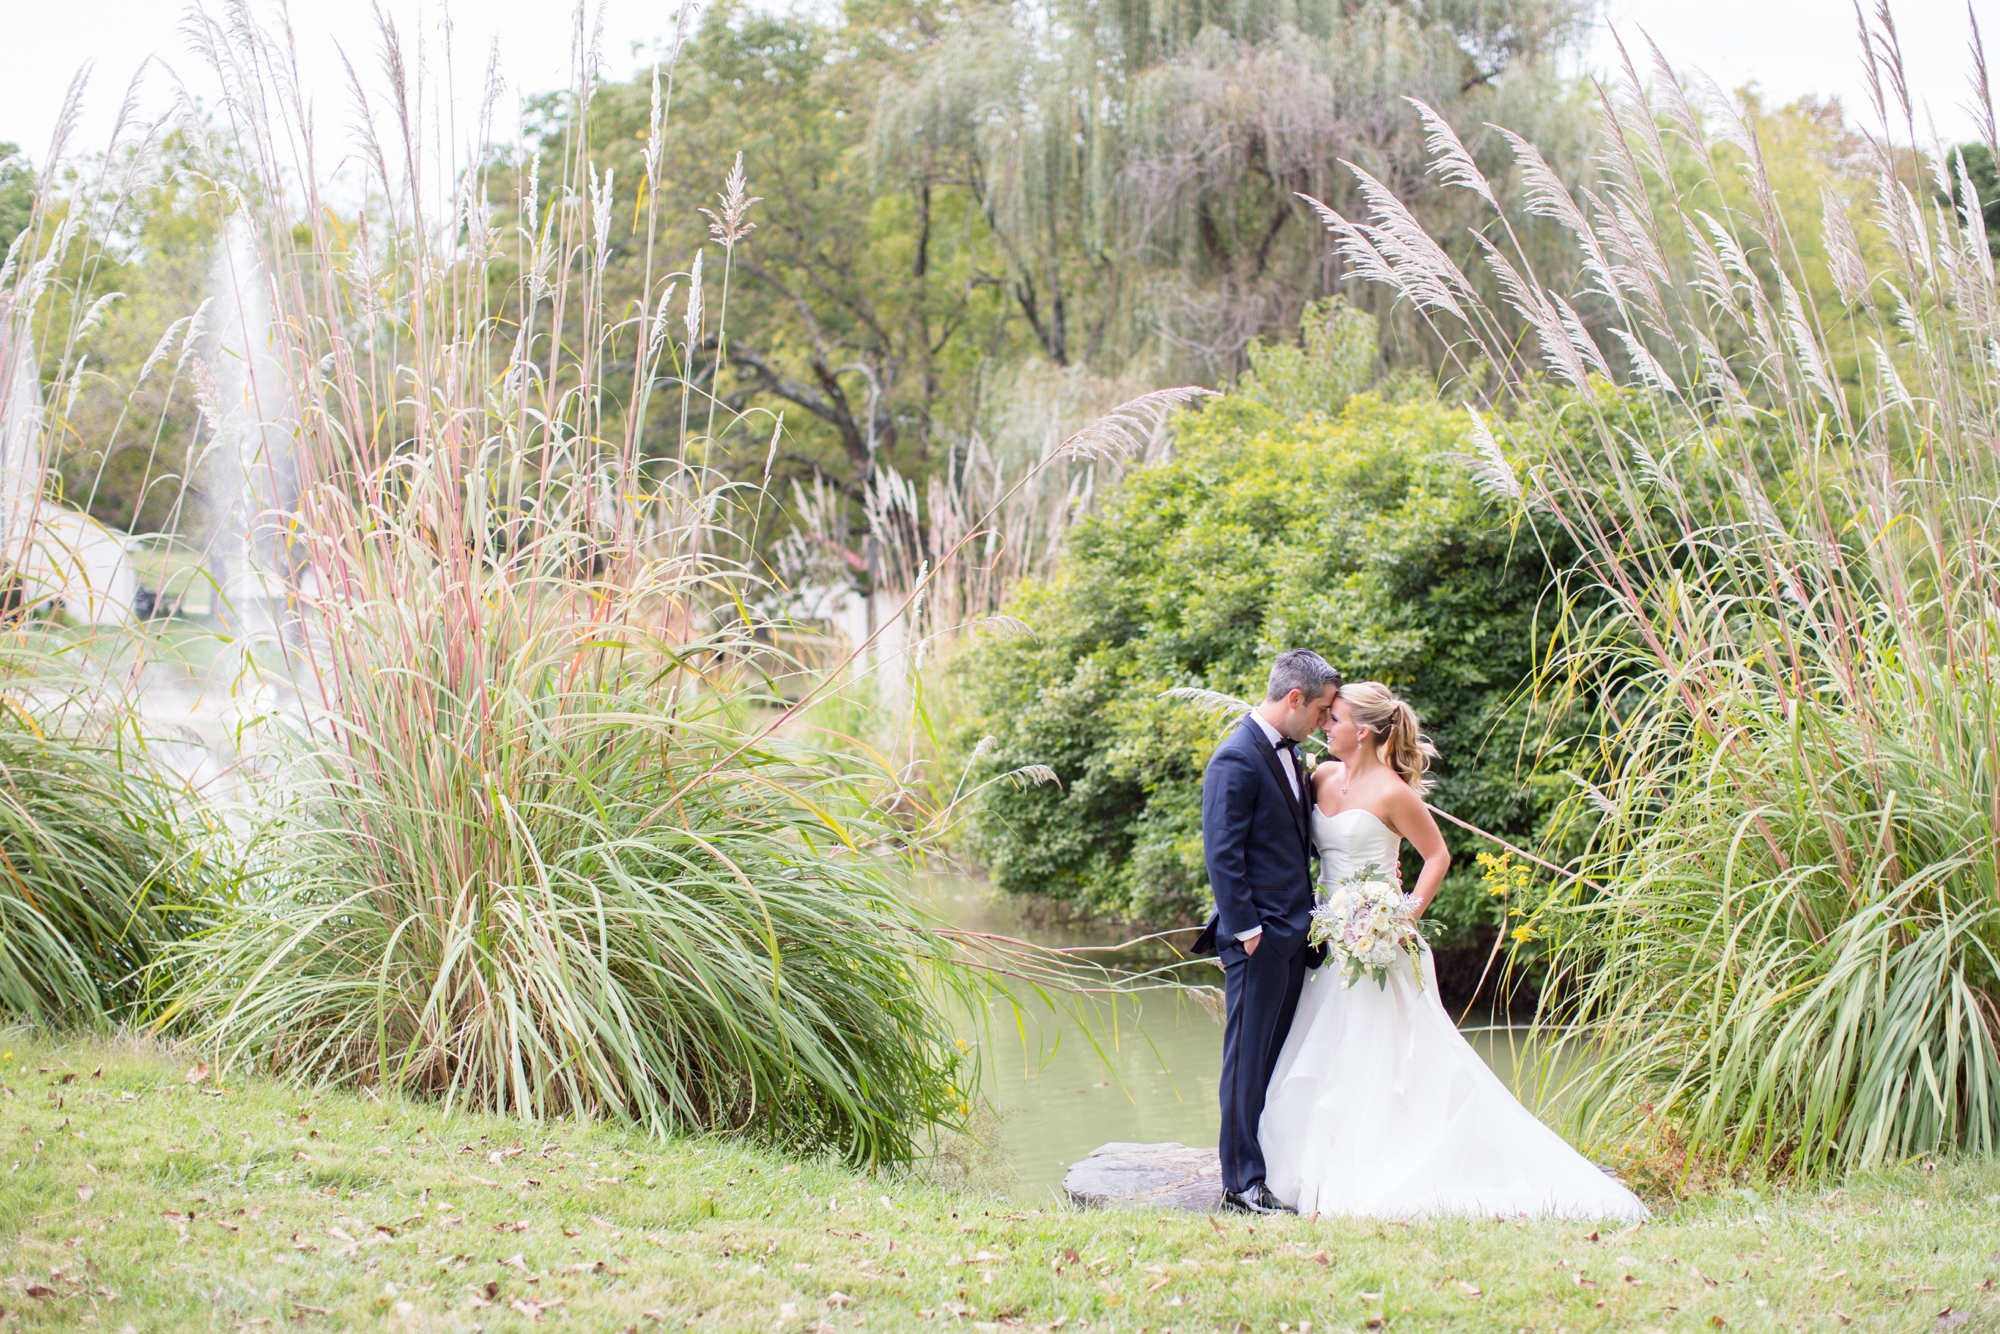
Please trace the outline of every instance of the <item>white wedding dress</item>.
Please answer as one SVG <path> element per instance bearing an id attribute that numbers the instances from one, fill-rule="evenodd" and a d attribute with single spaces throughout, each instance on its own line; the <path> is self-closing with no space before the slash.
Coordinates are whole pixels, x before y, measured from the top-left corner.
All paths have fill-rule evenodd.
<path id="1" fill-rule="evenodd" d="M 1429 950 L 1423 952 L 1424 986 L 1418 989 L 1407 956 L 1398 958 L 1383 989 L 1365 972 L 1348 988 L 1333 962 L 1310 972 L 1267 1095 L 1259 1131 L 1269 1190 L 1304 1215 L 1347 1215 L 1397 1219 L 1450 1215 L 1643 1219 L 1648 1213 L 1642 1202 L 1526 1110 L 1457 1030 L 1439 998 Z M 1347 877 L 1369 861 L 1393 868 L 1401 841 L 1375 815 L 1356 809 L 1329 817 L 1313 809 L 1312 833 L 1320 852 L 1322 885 Z"/>

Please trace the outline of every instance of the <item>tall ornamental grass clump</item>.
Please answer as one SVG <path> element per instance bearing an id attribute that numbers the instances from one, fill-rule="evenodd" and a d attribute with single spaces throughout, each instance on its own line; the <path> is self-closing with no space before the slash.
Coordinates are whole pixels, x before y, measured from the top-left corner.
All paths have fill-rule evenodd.
<path id="1" fill-rule="evenodd" d="M 443 122 L 418 95 L 421 68 L 385 29 L 386 105 L 357 95 L 361 123 L 400 125 L 393 143 L 362 134 L 373 179 L 358 214 L 320 197 L 325 176 L 281 44 L 236 11 L 227 27 L 197 19 L 191 30 L 229 92 L 230 139 L 201 143 L 237 249 L 231 310 L 250 366 L 207 410 L 240 475 L 238 614 L 281 701 L 260 760 L 267 772 L 244 902 L 190 947 L 194 976 L 163 1016 L 221 1056 L 309 1080 L 384 1086 L 529 1118 L 574 1114 L 627 1118 L 653 1130 L 742 1130 L 871 1162 L 909 1157 L 922 1130 L 965 1112 L 958 1051 L 937 1001 L 957 983 L 950 950 L 895 894 L 900 830 L 886 822 L 894 778 L 853 751 L 815 752 L 802 711 L 782 709 L 768 674 L 785 671 L 754 608 L 770 594 L 731 525 L 763 500 L 709 472 L 749 431 L 757 458 L 778 447 L 772 421 L 748 422 L 707 395 L 733 249 L 754 224 L 741 170 L 724 184 L 710 250 L 673 272 L 644 235 L 612 247 L 613 182 L 590 152 L 593 53 L 579 31 L 580 79 L 563 110 L 570 131 L 558 158 L 524 160 L 481 141 L 459 162 L 419 127 Z M 660 71 L 638 214 L 656 208 L 672 66 Z M 610 266 L 637 272 L 640 299 L 615 307 L 601 298 Z"/>
<path id="2" fill-rule="evenodd" d="M 1814 1174 L 1858 1169 L 1934 1151 L 2000 1149 L 2000 425 L 2000 290 L 1977 196 L 1957 152 L 1907 149 L 1917 121 L 1885 12 L 1867 35 L 1876 124 L 1860 167 L 1828 162 L 1804 208 L 1800 162 L 1768 150 L 1762 125 L 1714 91 L 1695 95 L 1655 52 L 1650 103 L 1628 61 L 1622 90 L 1603 99 L 1604 175 L 1573 194 L 1515 141 L 1532 209 L 1569 229 L 1585 268 L 1584 291 L 1545 286 L 1497 223 L 1483 249 L 1509 300 L 1488 308 L 1390 193 L 1372 187 L 1368 222 L 1326 215 L 1344 260 L 1423 308 L 1494 405 L 1469 417 L 1470 464 L 1490 490 L 1515 502 L 1524 538 L 1581 552 L 1545 613 L 1558 638 L 1539 675 L 1544 701 L 1557 716 L 1580 705 L 1595 727 L 1572 742 L 1574 795 L 1550 832 L 1577 876 L 1515 907 L 1514 937 L 1552 952 L 1544 1031 L 1580 1048 L 1568 1105 L 1593 1137 L 1643 1130 L 1692 1161 Z M 1493 199 L 1491 188 L 1445 124 L 1425 111 L 1439 182 Z M 1997 146 L 1982 52 L 1973 96 L 1989 151 Z"/>
<path id="3" fill-rule="evenodd" d="M 203 867 L 180 794 L 154 767 L 114 710 L 97 709 L 61 667 L 54 670 L 33 650 L 6 654 L 0 674 L 0 1016 L 40 1024 L 100 1025 L 139 1017 L 173 947 L 195 924 Z"/>
<path id="4" fill-rule="evenodd" d="M 204 1044 L 301 1077 L 395 1088 L 531 1118 L 568 1113 L 632 1118 L 652 1129 L 755 1129 L 781 1141 L 873 1159 L 907 1156 L 913 1129 L 958 1116 L 957 1053 L 926 989 L 931 940 L 896 897 L 865 778 L 839 757 L 749 742 L 743 694 L 714 687 L 689 660 L 723 660 L 745 646 L 733 632 L 668 646 L 620 612 L 596 619 L 618 597 L 508 567 L 478 582 L 479 629 L 469 635 L 440 580 L 437 597 L 405 596 L 350 606 L 327 647 L 339 693 L 333 710 L 281 747 L 279 775 L 288 791 L 257 848 L 258 891 L 192 952 L 201 980 L 182 999 Z"/>

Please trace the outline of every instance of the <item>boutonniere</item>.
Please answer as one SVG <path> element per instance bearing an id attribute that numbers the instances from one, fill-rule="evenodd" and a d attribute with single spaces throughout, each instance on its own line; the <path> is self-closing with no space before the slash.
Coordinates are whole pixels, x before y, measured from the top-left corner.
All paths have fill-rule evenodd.
<path id="1" fill-rule="evenodd" d="M 1321 756 L 1301 752 L 1301 756 L 1305 773 L 1310 777 L 1321 761 Z"/>

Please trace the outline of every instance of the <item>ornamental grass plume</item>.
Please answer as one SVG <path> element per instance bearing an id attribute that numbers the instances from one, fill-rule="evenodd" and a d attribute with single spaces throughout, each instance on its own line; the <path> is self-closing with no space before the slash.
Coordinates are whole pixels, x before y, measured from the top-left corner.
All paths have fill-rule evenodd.
<path id="1" fill-rule="evenodd" d="M 1481 483 L 1532 539 L 1581 553 L 1552 598 L 1539 692 L 1549 717 L 1585 722 L 1543 737 L 1575 785 L 1550 837 L 1580 876 L 1509 909 L 1550 970 L 1540 1030 L 1576 1050 L 1565 1103 L 1587 1139 L 1649 1134 L 1685 1160 L 1810 1174 L 1840 1173 L 1943 1150 L 2000 1150 L 2000 383 L 2000 284 L 1964 154 L 1922 141 L 1885 6 L 1863 30 L 1874 126 L 1856 137 L 1860 166 L 1809 159 L 1781 160 L 1765 141 L 1773 123 L 1684 80 L 1654 51 L 1650 102 L 1631 59 L 1603 98 L 1602 179 L 1572 195 L 1514 139 L 1531 211 L 1568 233 L 1581 263 L 1583 289 L 1558 291 L 1540 280 L 1501 218 L 1481 241 L 1505 300 L 1488 305 L 1387 196 L 1365 222 L 1329 216 L 1341 255 L 1424 310 L 1467 374 Z M 1446 125 L 1425 114 L 1442 184 L 1486 194 Z M 1976 28 L 1974 105 L 1988 152 L 2000 153 Z"/>
<path id="2" fill-rule="evenodd" d="M 748 1130 L 785 1145 L 876 1163 L 912 1158 L 927 1131 L 969 1116 L 977 1066 L 948 1015 L 1025 986 L 1037 995 L 1160 984 L 923 918 L 902 893 L 910 862 L 953 815 L 925 805 L 887 754 L 813 722 L 874 638 L 816 675 L 775 647 L 789 628 L 761 610 L 786 601 L 753 548 L 782 424 L 734 409 L 714 391 L 726 335 L 705 313 L 700 252 L 672 271 L 654 244 L 673 64 L 663 70 L 631 235 L 615 234 L 614 181 L 590 150 L 595 54 L 578 11 L 578 73 L 548 152 L 515 155 L 482 138 L 461 161 L 418 128 L 443 121 L 423 100 L 424 69 L 383 26 L 386 105 L 356 89 L 368 194 L 358 210 L 333 204 L 289 63 L 288 47 L 235 5 L 224 25 L 197 11 L 188 30 L 228 93 L 230 138 L 194 137 L 210 189 L 229 206 L 241 356 L 238 402 L 212 395 L 210 432 L 234 451 L 245 661 L 290 702 L 265 720 L 241 898 L 179 952 L 175 985 L 156 1021 L 188 1033 L 223 1064 L 250 1063 L 306 1082 L 385 1087 L 530 1119 L 572 1114 L 627 1119 L 655 1133 Z M 907 584 L 905 616 L 1036 475 L 995 494 Z M 718 225 L 726 259 L 753 228 L 749 172 L 740 158 L 726 179 Z M 1196 390 L 1173 390 L 1129 404 L 1090 447 L 1113 452 Z M 748 488 L 712 468 L 738 447 L 767 459 L 764 483 Z M 605 298 L 612 267 L 637 268 L 637 298 L 616 309 Z"/>
<path id="3" fill-rule="evenodd" d="M 422 68 L 383 27 L 388 108 L 356 91 L 362 126 L 393 120 L 401 140 L 362 136 L 373 179 L 359 212 L 330 204 L 297 88 L 269 72 L 289 68 L 287 47 L 235 7 L 226 26 L 198 13 L 189 30 L 229 91 L 230 138 L 199 145 L 247 243 L 239 270 L 251 346 L 274 363 L 241 464 L 243 567 L 265 597 L 238 612 L 295 707 L 265 723 L 265 775 L 242 900 L 186 948 L 188 979 L 159 1016 L 220 1057 L 316 1082 L 386 1087 L 531 1119 L 572 1114 L 629 1119 L 654 1132 L 739 1130 L 872 1163 L 909 1158 L 923 1129 L 964 1115 L 969 1074 L 938 1005 L 963 979 L 947 939 L 928 930 L 896 892 L 903 833 L 875 814 L 890 775 L 849 751 L 816 751 L 801 729 L 773 732 L 774 674 L 792 673 L 754 609 L 767 596 L 730 524 L 745 499 L 699 463 L 711 443 L 685 434 L 705 414 L 725 433 L 750 429 L 734 411 L 690 412 L 713 384 L 697 276 L 656 263 L 649 233 L 612 243 L 612 181 L 587 150 L 594 55 L 584 35 L 562 152 L 518 161 L 481 142 L 462 163 L 423 135 Z M 629 311 L 603 303 L 606 268 L 636 256 L 647 272 Z M 651 401 L 661 385 L 678 389 L 664 422 Z"/>

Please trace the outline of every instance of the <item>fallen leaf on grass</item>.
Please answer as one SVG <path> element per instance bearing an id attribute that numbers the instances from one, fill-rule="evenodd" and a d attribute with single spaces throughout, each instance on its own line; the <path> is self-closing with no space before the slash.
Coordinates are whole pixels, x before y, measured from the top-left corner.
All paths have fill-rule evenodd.
<path id="1" fill-rule="evenodd" d="M 779 1319 L 784 1320 L 796 1319 L 799 1309 L 797 1303 L 788 1303 L 780 1304 L 779 1313 Z"/>
<path id="2" fill-rule="evenodd" d="M 567 1274 L 580 1274 L 606 1271 L 608 1267 L 603 1260 L 592 1260 L 569 1265 L 558 1271 Z"/>
<path id="3" fill-rule="evenodd" d="M 516 1268 L 524 1274 L 530 1273 L 522 1253 L 517 1253 L 500 1261 L 503 1265 Z"/>
<path id="4" fill-rule="evenodd" d="M 1330 1256 L 1328 1252 L 1324 1250 L 1319 1250 L 1307 1257 L 1311 1261 L 1316 1262 L 1323 1266 L 1330 1266 Z"/>
<path id="5" fill-rule="evenodd" d="M 539 1319 L 543 1312 L 564 1305 L 563 1298 L 533 1301 L 522 1298 L 515 1298 L 510 1303 L 510 1308 L 532 1319 Z"/>
<path id="6" fill-rule="evenodd" d="M 1971 1313 L 1966 1311 L 1956 1311 L 1948 1306 L 1936 1314 L 1934 1328 L 1941 1329 L 1958 1326 L 1969 1323 L 1972 1318 Z"/>
<path id="7" fill-rule="evenodd" d="M 824 1299 L 824 1304 L 828 1306 L 838 1308 L 847 1306 L 852 1304 L 853 1298 L 837 1290 Z"/>
<path id="8" fill-rule="evenodd" d="M 87 1186 L 77 1188 L 76 1193 L 80 1202 L 87 1202 L 94 1196 L 94 1188 Z"/>
<path id="9" fill-rule="evenodd" d="M 43 1299 L 56 1297 L 60 1295 L 56 1289 L 37 1283 L 31 1283 L 24 1288 L 25 1295 L 30 1297 Z"/>
<path id="10" fill-rule="evenodd" d="M 198 1084 L 209 1076 L 212 1070 L 208 1063 L 198 1061 L 190 1070 L 186 1077 L 186 1082 L 190 1084 Z"/>
<path id="11" fill-rule="evenodd" d="M 526 1232 L 530 1225 L 528 1220 L 522 1220 L 508 1221 L 504 1220 L 493 1227 L 496 1232 Z"/>
<path id="12" fill-rule="evenodd" d="M 498 1188 L 501 1184 L 496 1181 L 477 1176 L 469 1176 L 468 1179 L 475 1184 L 490 1188 Z"/>
<path id="13" fill-rule="evenodd" d="M 1461 1281 L 1456 1285 L 1467 1297 L 1477 1299 L 1483 1296 L 1482 1290 L 1476 1285 Z"/>

